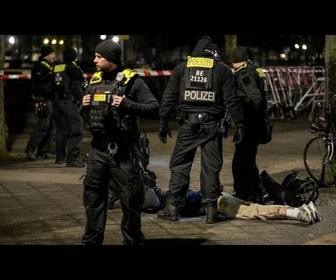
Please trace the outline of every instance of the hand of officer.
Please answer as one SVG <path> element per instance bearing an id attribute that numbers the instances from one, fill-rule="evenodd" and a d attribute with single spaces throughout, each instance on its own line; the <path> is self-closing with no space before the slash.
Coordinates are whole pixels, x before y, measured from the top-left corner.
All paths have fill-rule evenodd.
<path id="1" fill-rule="evenodd" d="M 242 140 L 244 136 L 244 132 L 243 128 L 237 128 L 237 131 L 236 129 L 233 139 L 233 143 L 234 141 L 236 145 L 240 143 L 241 143 Z"/>
<path id="2" fill-rule="evenodd" d="M 89 94 L 85 95 L 84 95 L 82 99 L 82 105 L 85 106 L 89 106 L 91 103 L 91 95 Z"/>
<path id="3" fill-rule="evenodd" d="M 170 129 L 168 125 L 169 124 L 161 124 L 161 125 L 158 132 L 158 136 L 159 138 L 162 143 L 167 143 L 167 135 L 171 138 L 172 138 L 172 134 Z"/>
<path id="4" fill-rule="evenodd" d="M 119 96 L 115 95 L 113 98 L 112 106 L 119 107 L 120 107 L 120 105 L 125 97 L 125 95 L 121 96 Z"/>

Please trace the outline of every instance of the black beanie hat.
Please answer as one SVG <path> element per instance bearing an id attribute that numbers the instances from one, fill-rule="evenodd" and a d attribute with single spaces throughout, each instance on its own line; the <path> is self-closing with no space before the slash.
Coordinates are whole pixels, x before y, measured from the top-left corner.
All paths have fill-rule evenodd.
<path id="1" fill-rule="evenodd" d="M 231 56 L 232 63 L 236 63 L 248 61 L 249 59 L 248 54 L 246 48 L 241 46 L 238 46 L 233 49 Z"/>
<path id="2" fill-rule="evenodd" d="M 193 51 L 193 55 L 196 55 L 201 52 L 201 53 L 206 49 L 211 51 L 215 51 L 216 49 L 216 48 L 211 39 L 209 36 L 204 36 L 200 38 L 195 47 Z"/>
<path id="3" fill-rule="evenodd" d="M 66 47 L 63 51 L 63 61 L 66 62 L 70 62 L 74 61 L 77 57 L 77 53 L 75 49 L 71 47 Z"/>
<path id="4" fill-rule="evenodd" d="M 105 40 L 97 45 L 94 52 L 99 54 L 106 59 L 113 63 L 118 65 L 119 64 L 121 63 L 121 57 L 122 51 L 120 45 L 112 40 Z"/>
<path id="5" fill-rule="evenodd" d="M 48 46 L 42 46 L 40 52 L 41 57 L 44 57 L 52 53 L 53 52 L 55 52 L 53 48 Z"/>

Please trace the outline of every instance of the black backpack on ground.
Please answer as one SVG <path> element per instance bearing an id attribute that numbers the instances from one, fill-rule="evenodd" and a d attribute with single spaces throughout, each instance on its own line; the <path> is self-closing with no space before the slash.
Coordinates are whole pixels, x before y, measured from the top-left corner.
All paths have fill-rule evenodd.
<path id="1" fill-rule="evenodd" d="M 319 193 L 317 183 L 310 178 L 311 177 L 301 178 L 300 179 L 298 175 L 299 171 L 296 170 L 287 175 L 281 184 L 275 181 L 273 177 L 264 170 L 260 173 L 261 185 L 264 193 L 263 198 L 265 204 L 275 204 L 288 205 L 293 207 L 297 207 L 303 204 L 307 204 L 311 201 L 315 202 L 317 200 Z"/>

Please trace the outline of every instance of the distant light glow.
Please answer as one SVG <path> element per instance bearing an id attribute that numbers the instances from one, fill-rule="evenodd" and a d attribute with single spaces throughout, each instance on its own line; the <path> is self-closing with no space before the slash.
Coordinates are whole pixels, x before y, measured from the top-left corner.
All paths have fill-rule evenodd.
<path id="1" fill-rule="evenodd" d="M 14 43 L 15 45 L 15 37 L 11 36 L 8 40 L 9 43 L 13 45 Z"/>
<path id="2" fill-rule="evenodd" d="M 285 58 L 286 60 L 287 56 L 285 53 L 281 53 L 280 56 L 280 58 L 284 60 Z"/>
<path id="3" fill-rule="evenodd" d="M 112 40 L 117 43 L 119 42 L 120 38 L 117 36 L 113 36 Z"/>

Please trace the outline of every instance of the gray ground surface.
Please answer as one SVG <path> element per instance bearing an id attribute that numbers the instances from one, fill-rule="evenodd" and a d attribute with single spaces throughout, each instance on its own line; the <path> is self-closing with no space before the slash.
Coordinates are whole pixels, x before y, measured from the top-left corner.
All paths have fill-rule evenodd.
<path id="1" fill-rule="evenodd" d="M 55 164 L 52 160 L 40 160 L 32 162 L 25 159 L 24 148 L 29 136 L 29 130 L 14 136 L 10 146 L 12 158 L 0 163 L 0 245 L 80 245 L 85 223 L 85 214 L 82 202 L 82 176 L 85 172 L 85 168 L 69 168 Z M 310 225 L 297 221 L 282 220 L 272 221 L 250 220 L 229 220 L 223 223 L 209 225 L 205 223 L 205 217 L 181 217 L 177 223 L 157 219 L 155 214 L 142 213 L 142 226 L 149 245 L 332 245 L 336 244 L 336 193 L 334 188 L 320 190 L 317 206 L 324 219 L 322 222 Z M 279 184 L 293 170 L 299 170 L 299 177 L 307 177 L 303 164 L 303 149 L 305 144 L 312 135 L 307 120 L 276 121 L 273 140 L 269 144 L 260 146 L 258 161 L 260 172 L 265 169 Z M 142 123 L 142 130 L 147 132 L 151 149 L 151 158 L 149 168 L 157 174 L 157 184 L 167 191 L 170 173 L 168 166 L 176 135 L 176 128 L 172 125 L 173 138 L 168 140 L 168 144 L 163 144 L 157 139 L 157 123 Z M 115 209 L 109 211 L 104 245 L 121 245 L 123 240 L 120 231 L 121 208 L 117 203 Z M 232 141 L 232 130 L 228 138 L 224 142 L 224 165 L 220 176 L 225 191 L 232 192 L 231 161 L 234 147 Z M 199 190 L 200 154 L 198 150 L 191 174 L 191 189 Z M 85 134 L 83 152 L 88 148 L 90 136 Z"/>

